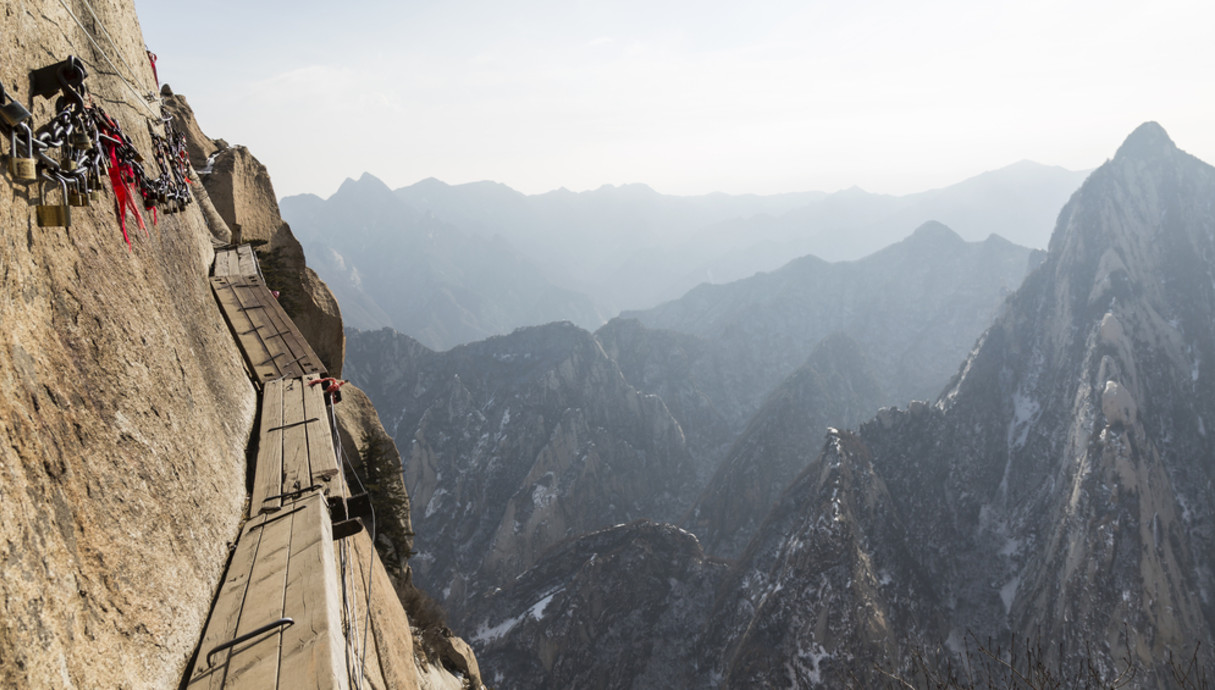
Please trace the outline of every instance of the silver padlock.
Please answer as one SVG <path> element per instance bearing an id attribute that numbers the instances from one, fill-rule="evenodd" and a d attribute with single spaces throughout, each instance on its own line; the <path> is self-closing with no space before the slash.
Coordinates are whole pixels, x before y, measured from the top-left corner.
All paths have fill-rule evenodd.
<path id="1" fill-rule="evenodd" d="M 37 164 L 33 150 L 33 135 L 27 124 L 22 124 L 13 128 L 10 135 L 11 146 L 9 160 L 9 171 L 16 182 L 29 183 L 38 181 Z M 25 156 L 21 156 L 18 151 L 18 130 L 24 131 L 26 146 Z"/>
<path id="2" fill-rule="evenodd" d="M 66 180 L 62 179 L 58 180 L 63 198 L 63 205 L 48 205 L 45 201 L 45 183 L 39 185 L 40 201 L 36 208 L 37 219 L 39 227 L 70 227 L 71 217 Z M 55 180 L 48 177 L 47 181 L 54 182 Z"/>

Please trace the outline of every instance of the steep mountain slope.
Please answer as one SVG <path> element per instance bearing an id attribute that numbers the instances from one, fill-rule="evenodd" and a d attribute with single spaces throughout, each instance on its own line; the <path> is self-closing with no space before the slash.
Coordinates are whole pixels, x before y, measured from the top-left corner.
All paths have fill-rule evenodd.
<path id="1" fill-rule="evenodd" d="M 566 319 L 596 327 L 604 318 L 587 297 L 549 283 L 535 263 L 520 256 L 502 236 L 478 237 L 408 207 L 379 180 L 365 174 L 359 181 L 347 180 L 332 197 L 323 201 L 311 196 L 291 197 L 282 200 L 283 215 L 289 219 L 310 255 L 317 257 L 317 272 L 331 285 L 343 304 L 351 303 L 349 324 L 358 328 L 393 327 L 438 350 L 509 331 L 515 327 Z"/>
<path id="2" fill-rule="evenodd" d="M 870 530 L 897 523 L 904 532 L 861 541 L 870 550 L 902 547 L 910 558 L 902 576 L 894 570 L 892 584 L 909 587 L 918 571 L 931 590 L 913 601 L 940 601 L 942 618 L 914 616 L 929 628 L 898 627 L 899 647 L 885 650 L 891 668 L 913 645 L 959 642 L 968 631 L 981 639 L 1011 636 L 1043 641 L 1048 663 L 1076 669 L 1090 659 L 1106 678 L 1128 662 L 1137 667 L 1136 687 L 1171 687 L 1161 668 L 1169 653 L 1182 654 L 1215 641 L 1210 594 L 1215 584 L 1213 450 L 1204 427 L 1215 401 L 1207 367 L 1215 345 L 1215 169 L 1178 150 L 1159 126 L 1151 122 L 1134 131 L 1109 163 L 1096 170 L 1061 214 L 1048 259 L 1017 292 L 934 408 L 919 404 L 907 412 L 884 411 L 862 427 L 856 445 L 827 453 L 818 463 L 869 467 L 885 483 L 887 515 L 853 516 L 850 530 Z M 818 566 L 809 563 L 768 584 L 779 595 L 770 614 L 758 608 L 746 629 L 779 629 L 785 644 L 808 650 L 819 639 L 779 623 L 804 606 L 783 591 L 814 576 Z M 785 552 L 808 533 L 773 527 L 770 519 L 747 551 Z M 783 682 L 784 670 L 742 668 L 750 682 Z M 825 486 L 803 499 L 803 505 L 821 504 L 828 496 Z M 866 496 L 830 488 L 831 495 L 850 503 Z M 725 649 L 745 643 L 746 637 L 727 640 Z M 727 680 L 739 677 L 727 664 Z M 757 561 L 751 572 L 767 571 Z M 829 598 L 821 606 L 843 605 Z"/>
<path id="3" fill-rule="evenodd" d="M 949 461 L 951 479 L 940 486 L 954 513 L 946 522 L 974 549 L 960 557 L 989 556 L 1008 570 L 998 581 L 1011 630 L 1022 634 L 1039 633 L 1079 655 L 1088 641 L 1112 657 L 1129 635 L 1133 659 L 1148 666 L 1161 659 L 1166 648 L 1178 649 L 1215 636 L 1210 597 L 1213 588 L 1215 509 L 1213 450 L 1203 423 L 1215 410 L 1214 382 L 1204 367 L 1215 351 L 1215 169 L 1178 150 L 1157 123 L 1138 127 L 1108 163 L 1096 171 L 1061 215 L 1048 260 L 1026 284 L 962 370 L 958 382 L 940 399 L 955 449 Z"/>
<path id="4" fill-rule="evenodd" d="M 721 592 L 718 609 L 704 632 L 702 665 L 710 685 L 733 688 L 774 687 L 844 687 L 852 681 L 863 687 L 875 686 L 875 664 L 894 671 L 905 665 L 902 659 L 907 640 L 941 639 L 944 630 L 938 599 L 915 561 L 890 490 L 875 471 L 866 448 L 853 435 L 832 430 L 822 455 L 796 479 L 769 515 Z"/>
<path id="5" fill-rule="evenodd" d="M 856 342 L 841 333 L 826 337 L 817 345 L 806 363 L 772 392 L 717 469 L 688 520 L 688 526 L 701 537 L 707 551 L 717 557 L 732 558 L 738 557 L 785 487 L 816 458 L 820 441 L 829 427 L 854 427 L 877 411 L 883 401 L 882 392 Z"/>
<path id="6" fill-rule="evenodd" d="M 360 353 L 391 351 L 398 357 L 391 367 L 375 375 L 381 382 L 365 384 L 381 409 L 397 411 L 383 417 L 405 455 L 406 482 L 415 508 L 414 525 L 419 534 L 413 566 L 418 582 L 436 592 L 457 621 L 467 613 L 466 598 L 504 584 L 530 566 L 545 549 L 560 541 L 606 526 L 645 517 L 674 521 L 688 508 L 696 490 L 694 461 L 685 446 L 683 431 L 659 398 L 636 392 L 590 334 L 568 323 L 554 323 L 435 353 L 392 331 L 350 334 L 351 378 L 362 385 L 361 374 L 374 370 L 356 361 Z"/>

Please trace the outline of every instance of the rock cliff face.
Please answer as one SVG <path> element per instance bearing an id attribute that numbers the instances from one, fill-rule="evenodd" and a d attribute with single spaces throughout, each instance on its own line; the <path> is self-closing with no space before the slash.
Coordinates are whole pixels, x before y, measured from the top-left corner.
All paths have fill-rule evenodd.
<path id="1" fill-rule="evenodd" d="M 1203 421 L 1213 413 L 1212 381 L 1205 365 L 1215 353 L 1215 216 L 1209 201 L 1215 193 L 1215 169 L 1178 150 L 1158 124 L 1148 122 L 1131 134 L 1112 160 L 1095 172 L 1061 214 L 1048 261 L 1028 280 L 938 404 L 947 421 L 950 479 L 937 488 L 953 513 L 945 521 L 971 548 L 958 550 L 954 568 L 966 561 L 989 559 L 985 579 L 996 584 L 1009 629 L 1023 635 L 1036 633 L 1063 643 L 1069 654 L 1082 654 L 1086 642 L 1100 646 L 1103 658 L 1115 658 L 1128 643 L 1133 660 L 1151 670 L 1168 649 L 1180 650 L 1215 637 L 1209 594 L 1215 586 L 1212 446 Z"/>
<path id="2" fill-rule="evenodd" d="M 689 507 L 695 490 L 695 469 L 680 427 L 658 397 L 643 395 L 630 386 L 590 333 L 567 323 L 521 330 L 440 354 L 424 349 L 404 336 L 385 331 L 354 335 L 352 353 L 362 352 L 364 336 L 378 342 L 372 349 L 400 353 L 394 368 L 382 376 L 388 382 L 379 407 L 397 411 L 384 417 L 406 453 L 406 482 L 415 507 L 414 523 L 419 534 L 413 566 L 420 585 L 442 594 L 440 599 L 458 621 L 466 614 L 466 597 L 505 583 L 531 565 L 546 548 L 573 536 L 645 516 L 674 521 Z M 352 377 L 366 369 L 351 366 Z"/>
<path id="3" fill-rule="evenodd" d="M 895 671 L 906 663 L 902 658 L 906 640 L 940 639 L 944 630 L 935 593 L 910 553 L 910 544 L 889 490 L 872 465 L 867 449 L 852 434 L 832 430 L 822 455 L 796 479 L 769 515 L 721 592 L 721 606 L 707 628 L 703 645 L 707 684 L 733 688 L 774 687 L 843 687 L 853 682 L 864 688 L 878 686 L 875 665 Z"/>
<path id="4" fill-rule="evenodd" d="M 245 448 L 256 410 L 255 392 L 205 279 L 212 252 L 209 229 L 195 206 L 165 217 L 128 251 L 119 232 L 109 196 L 87 208 L 73 208 L 71 228 L 41 228 L 35 220 L 36 189 L 19 186 L 6 174 L 0 184 L 0 383 L 0 563 L 0 685 L 11 687 L 172 687 L 177 685 L 196 643 L 241 516 L 245 491 Z M 9 37 L 0 51 L 0 82 L 44 123 L 54 103 L 28 97 L 28 71 L 75 53 L 91 66 L 104 62 L 61 4 L 43 1 L 8 7 L 0 16 L 0 32 Z M 122 120 L 137 149 L 152 150 L 144 120 L 149 114 L 115 75 L 92 69 L 88 83 L 111 115 Z M 96 4 L 99 21 L 110 28 L 115 45 L 137 69 L 138 87 L 154 88 L 131 3 Z"/>

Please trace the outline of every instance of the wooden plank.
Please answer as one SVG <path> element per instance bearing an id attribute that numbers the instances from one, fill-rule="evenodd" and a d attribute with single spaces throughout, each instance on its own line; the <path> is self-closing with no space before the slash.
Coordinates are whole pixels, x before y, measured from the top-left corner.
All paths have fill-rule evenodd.
<path id="1" fill-rule="evenodd" d="M 280 340 L 291 355 L 281 364 L 284 376 L 302 376 L 309 373 L 322 373 L 324 370 L 319 358 L 293 322 L 273 297 L 269 290 L 265 290 L 263 299 L 274 301 L 268 305 L 267 313 L 273 325 L 273 330 L 268 332 Z"/>
<path id="2" fill-rule="evenodd" d="M 302 379 L 287 379 L 283 395 L 283 420 L 287 428 L 283 429 L 283 492 L 296 491 L 313 485 L 309 466 L 307 436 L 309 427 L 318 425 L 322 422 L 306 422 L 304 402 L 304 383 Z"/>
<path id="3" fill-rule="evenodd" d="M 235 636 L 244 635 L 284 617 L 284 599 L 293 531 L 292 524 L 299 511 L 293 511 L 289 503 L 283 510 L 262 516 L 257 522 L 261 526 L 251 528 L 261 532 L 259 545 Z M 278 682 L 280 653 L 283 631 L 281 627 L 254 637 L 231 648 L 225 688 L 275 688 Z"/>
<path id="4" fill-rule="evenodd" d="M 299 501 L 308 507 L 294 516 L 293 532 L 284 606 L 287 615 L 295 619 L 295 624 L 283 631 L 282 652 L 279 682 L 279 689 L 311 688 L 344 690 L 348 687 L 344 638 L 342 631 L 340 608 L 341 596 L 331 528 L 326 504 L 320 492 L 314 492 Z"/>
<path id="5" fill-rule="evenodd" d="M 241 275 L 248 276 L 256 276 L 260 277 L 260 272 L 255 254 L 251 245 L 246 244 L 237 247 L 238 269 Z"/>
<path id="6" fill-rule="evenodd" d="M 252 276 L 212 278 L 226 315 L 230 313 L 230 322 L 248 358 L 258 380 L 262 382 L 285 376 L 302 376 L 308 373 L 323 373 L 324 369 L 318 357 L 262 281 Z"/>
<path id="7" fill-rule="evenodd" d="M 268 498 L 282 494 L 283 472 L 282 435 L 284 422 L 283 415 L 283 389 L 286 383 L 282 381 L 270 381 L 263 387 L 261 406 L 261 425 L 258 452 L 255 464 L 254 483 L 250 503 L 250 517 L 268 510 L 277 510 L 282 504 L 281 498 Z"/>
<path id="8" fill-rule="evenodd" d="M 280 339 L 273 337 L 279 327 L 271 311 L 281 308 L 276 304 L 268 304 L 265 298 L 269 294 L 257 280 L 243 277 L 240 284 L 236 286 L 245 311 L 254 327 L 247 337 L 258 339 L 267 356 L 257 363 L 273 374 L 269 376 L 262 375 L 262 381 L 279 378 L 287 374 L 284 365 L 292 356 Z"/>
<path id="9" fill-rule="evenodd" d="M 322 422 L 307 425 L 310 472 L 314 483 L 320 483 L 326 487 L 327 496 L 345 495 L 341 478 L 330 423 L 330 413 L 324 399 L 323 385 L 310 385 L 322 377 L 313 374 L 303 377 L 304 390 L 304 418 L 319 418 Z"/>
<path id="10" fill-rule="evenodd" d="M 255 376 L 260 381 L 276 378 L 279 371 L 278 367 L 266 363 L 272 356 L 261 339 L 257 338 L 257 330 L 265 327 L 254 321 L 251 310 L 246 309 L 238 286 L 230 276 L 211 278 L 212 287 L 223 312 Z"/>
<path id="11" fill-rule="evenodd" d="M 207 655 L 212 649 L 236 637 L 236 631 L 258 548 L 261 534 L 260 530 L 250 533 L 247 527 L 237 543 L 201 641 L 188 687 L 197 690 L 222 688 L 227 672 L 231 650 L 223 651 L 213 657 L 213 663 L 208 664 Z"/>
<path id="12" fill-rule="evenodd" d="M 215 257 L 212 272 L 212 276 L 223 276 L 228 274 L 227 266 L 229 253 L 228 250 L 220 249 L 215 252 Z"/>

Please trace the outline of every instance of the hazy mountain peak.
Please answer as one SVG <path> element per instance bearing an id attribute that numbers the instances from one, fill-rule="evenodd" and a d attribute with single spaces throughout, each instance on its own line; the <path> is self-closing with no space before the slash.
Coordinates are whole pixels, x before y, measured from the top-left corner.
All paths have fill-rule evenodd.
<path id="1" fill-rule="evenodd" d="M 1117 159 L 1130 157 L 1135 158 L 1151 158 L 1178 150 L 1176 146 L 1162 126 L 1154 121 L 1150 121 L 1142 124 L 1133 131 L 1119 148 L 1115 156 Z"/>
<path id="2" fill-rule="evenodd" d="M 963 238 L 950 228 L 944 224 L 937 221 L 927 221 L 918 227 L 908 238 L 909 241 L 923 242 L 927 241 L 935 243 L 964 243 Z"/>
<path id="3" fill-rule="evenodd" d="M 368 172 L 364 172 L 357 181 L 347 177 L 332 198 L 352 196 L 356 198 L 360 198 L 387 195 L 392 195 L 391 189 L 381 180 Z"/>
<path id="4" fill-rule="evenodd" d="M 426 178 L 406 187 L 406 189 L 421 189 L 448 188 L 452 186 L 436 177 L 428 177 Z"/>

